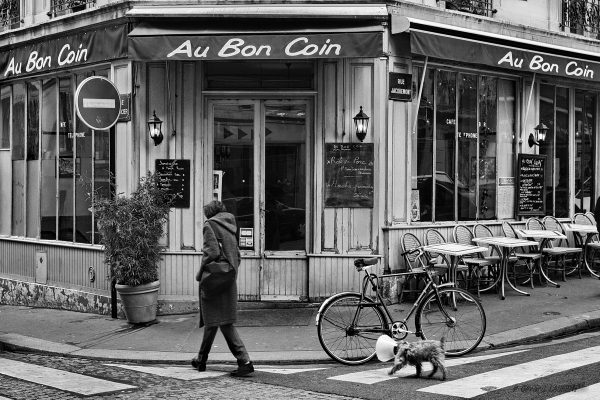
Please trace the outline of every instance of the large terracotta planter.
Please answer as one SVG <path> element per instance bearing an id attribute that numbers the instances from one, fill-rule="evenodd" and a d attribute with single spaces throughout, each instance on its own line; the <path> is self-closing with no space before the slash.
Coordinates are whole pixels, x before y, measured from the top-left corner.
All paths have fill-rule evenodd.
<path id="1" fill-rule="evenodd" d="M 160 286 L 160 282 L 156 281 L 150 283 L 138 286 L 132 286 L 116 284 L 115 287 L 120 296 L 124 311 L 128 322 L 135 324 L 150 322 L 156 320 L 157 308 L 158 290 Z"/>

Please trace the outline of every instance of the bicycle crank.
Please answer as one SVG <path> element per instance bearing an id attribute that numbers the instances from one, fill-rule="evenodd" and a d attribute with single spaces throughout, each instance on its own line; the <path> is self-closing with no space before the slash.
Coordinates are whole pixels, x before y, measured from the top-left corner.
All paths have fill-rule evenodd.
<path id="1" fill-rule="evenodd" d="M 407 333 L 412 333 L 407 328 L 407 326 L 405 322 L 394 322 L 391 327 L 391 333 L 393 338 L 397 340 L 403 340 L 409 334 Z"/>

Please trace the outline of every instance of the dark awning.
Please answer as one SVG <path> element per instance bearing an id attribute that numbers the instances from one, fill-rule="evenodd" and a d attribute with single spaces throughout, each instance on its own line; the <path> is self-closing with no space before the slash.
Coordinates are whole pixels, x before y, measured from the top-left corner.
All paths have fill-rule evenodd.
<path id="1" fill-rule="evenodd" d="M 403 26 L 402 31 L 410 31 L 410 45 L 412 53 L 429 57 L 473 64 L 478 64 L 524 72 L 537 73 L 577 79 L 593 82 L 600 81 L 600 53 L 594 54 L 545 43 L 541 43 L 517 39 L 501 35 L 490 35 L 486 36 L 470 31 L 436 25 L 417 23 L 406 18 L 402 21 L 398 21 L 396 26 Z M 397 28 L 393 29 L 393 33 L 398 32 Z M 395 19 L 393 15 L 392 22 L 393 27 Z"/>
<path id="2" fill-rule="evenodd" d="M 15 78 L 38 73 L 74 67 L 127 57 L 127 24 L 114 25 L 60 36 L 49 37 L 43 40 L 36 40 L 4 48 L 0 55 L 0 80 Z"/>
<path id="3" fill-rule="evenodd" d="M 335 24 L 338 26 L 328 26 L 305 24 L 299 28 L 279 23 L 257 26 L 247 22 L 228 27 L 223 24 L 199 23 L 184 23 L 174 24 L 170 20 L 168 24 L 157 22 L 145 22 L 135 27 L 129 34 L 129 55 L 136 60 L 179 60 L 278 59 L 334 58 L 347 57 L 378 57 L 383 55 L 383 26 L 379 24 Z"/>

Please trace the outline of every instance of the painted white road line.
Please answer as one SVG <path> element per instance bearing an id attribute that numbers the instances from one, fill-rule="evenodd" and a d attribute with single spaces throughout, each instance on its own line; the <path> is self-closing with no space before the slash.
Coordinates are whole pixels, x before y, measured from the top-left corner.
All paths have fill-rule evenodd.
<path id="1" fill-rule="evenodd" d="M 479 395 L 510 386 L 594 363 L 600 362 L 600 345 L 578 351 L 549 357 L 487 372 L 419 389 L 419 391 L 465 398 L 471 398 Z"/>
<path id="2" fill-rule="evenodd" d="M 128 385 L 111 381 L 65 371 L 17 361 L 0 358 L 0 374 L 58 389 L 86 396 L 98 394 L 102 394 L 136 388 L 135 386 Z"/>
<path id="3" fill-rule="evenodd" d="M 103 365 L 114 366 L 121 368 L 159 376 L 171 378 L 188 381 L 201 379 L 212 378 L 227 375 L 227 372 L 217 371 L 209 371 L 199 372 L 191 367 L 173 366 L 148 366 L 136 365 L 114 364 L 105 364 Z"/>
<path id="4" fill-rule="evenodd" d="M 327 369 L 329 368 L 284 368 L 265 366 L 255 367 L 255 370 L 258 371 L 277 374 L 292 374 L 304 372 L 314 371 Z"/>
<path id="5" fill-rule="evenodd" d="M 569 392 L 553 397 L 547 400 L 595 400 L 600 399 L 600 383 L 598 383 L 593 385 L 581 388 L 574 391 Z"/>
<path id="6" fill-rule="evenodd" d="M 393 364 L 390 362 L 388 367 L 379 369 L 363 371 L 336 376 L 327 379 L 344 381 L 363 384 L 373 384 L 402 377 L 413 376 L 416 374 L 416 369 L 412 366 L 407 366 L 393 375 L 387 375 Z M 521 350 L 502 353 L 491 354 L 480 356 L 453 358 L 446 358 L 444 366 L 449 367 L 467 364 L 497 358 L 512 354 L 524 352 L 529 350 Z M 430 363 L 424 363 L 422 367 L 422 375 L 425 375 L 432 371 L 432 367 Z"/>

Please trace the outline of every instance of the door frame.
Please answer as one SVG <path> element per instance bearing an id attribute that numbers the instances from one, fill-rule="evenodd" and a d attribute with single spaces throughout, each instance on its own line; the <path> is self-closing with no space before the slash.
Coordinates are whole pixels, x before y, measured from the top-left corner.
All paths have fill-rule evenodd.
<path id="1" fill-rule="evenodd" d="M 205 171 L 204 199 L 213 199 L 212 183 L 213 179 L 214 157 L 214 105 L 253 105 L 253 124 L 255 135 L 253 139 L 253 167 L 255 172 L 253 186 L 254 204 L 254 215 L 255 239 L 254 248 L 241 250 L 242 258 L 259 258 L 259 294 L 262 300 L 266 298 L 284 300 L 295 299 L 307 295 L 308 288 L 304 281 L 301 285 L 304 288 L 300 296 L 292 295 L 266 293 L 264 289 L 268 286 L 264 279 L 271 279 L 274 275 L 268 269 L 279 263 L 275 260 L 288 260 L 292 263 L 301 262 L 303 271 L 297 277 L 305 281 L 308 270 L 308 260 L 307 255 L 312 247 L 313 198 L 315 194 L 314 190 L 315 168 L 312 167 L 315 160 L 315 112 L 314 108 L 315 102 L 314 96 L 286 95 L 273 96 L 252 95 L 242 96 L 206 96 L 204 103 L 204 131 L 206 135 L 202 141 L 206 150 L 203 152 Z M 265 250 L 265 157 L 266 153 L 265 124 L 266 106 L 273 105 L 290 105 L 303 103 L 306 107 L 306 150 L 304 171 L 305 175 L 305 241 L 304 250 Z M 199 220 L 204 221 L 203 213 Z M 287 293 L 287 289 L 283 288 L 283 292 Z M 294 287 L 298 286 L 296 281 Z"/>

